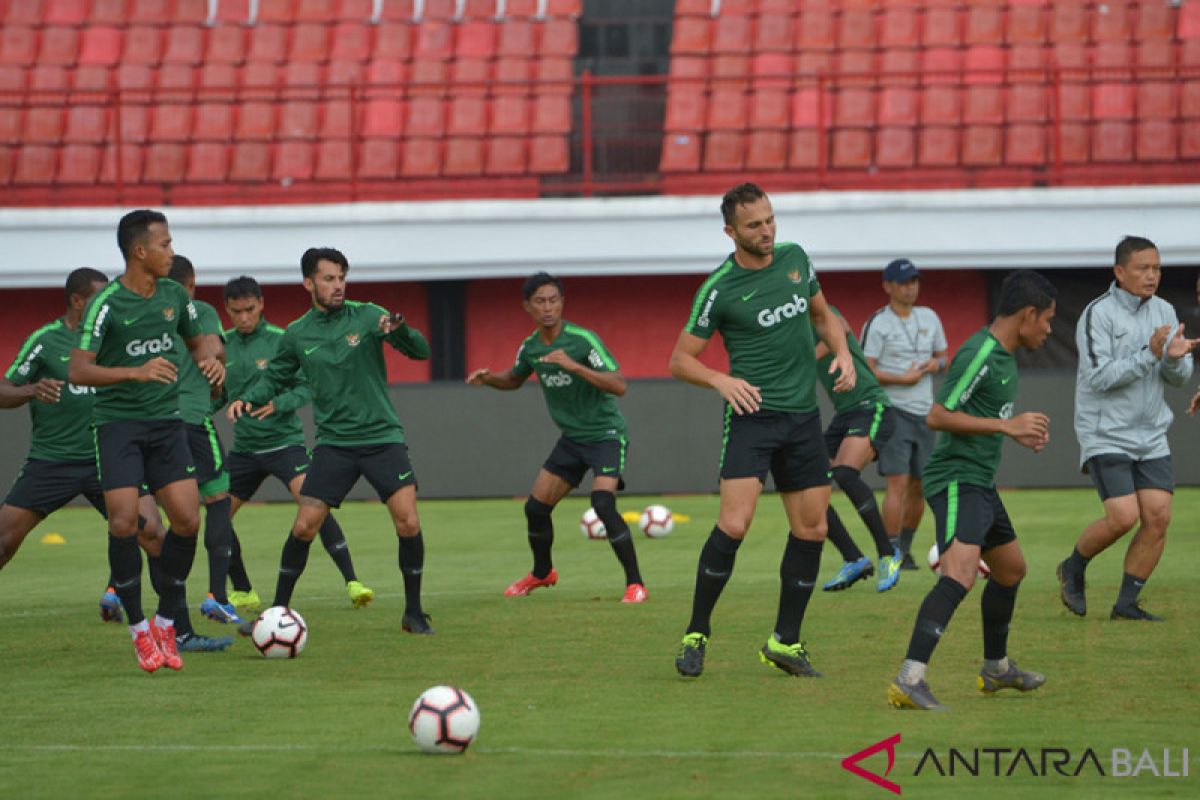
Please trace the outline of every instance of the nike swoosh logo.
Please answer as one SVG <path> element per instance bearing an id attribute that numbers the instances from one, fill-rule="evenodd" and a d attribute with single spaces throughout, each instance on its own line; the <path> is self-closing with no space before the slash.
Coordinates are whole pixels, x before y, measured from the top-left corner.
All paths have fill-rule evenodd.
<path id="1" fill-rule="evenodd" d="M 69 361 L 71 357 L 68 355 L 66 356 L 60 356 L 59 359 L 60 361 L 65 362 Z"/>
<path id="2" fill-rule="evenodd" d="M 186 468 L 186 473 L 190 474 L 194 473 L 196 471 L 196 467 L 194 466 L 190 466 Z"/>
<path id="3" fill-rule="evenodd" d="M 616 468 L 612 467 L 603 467 L 601 471 L 604 473 L 611 473 L 616 471 Z"/>
<path id="4" fill-rule="evenodd" d="M 304 353 L 306 356 L 310 354 L 320 347 L 319 345 L 308 348 L 304 348 Z"/>
<path id="5" fill-rule="evenodd" d="M 131 319 L 125 319 L 123 320 L 123 324 L 127 326 L 132 324 L 136 322 L 138 318 L 135 318 Z"/>
<path id="6" fill-rule="evenodd" d="M 294 471 L 297 473 L 301 472 L 307 469 L 310 466 L 307 464 L 294 467 Z"/>
<path id="7" fill-rule="evenodd" d="M 757 294 L 758 290 L 751 291 L 747 294 L 741 295 L 741 301 L 747 302 L 751 299 Z"/>
<path id="8" fill-rule="evenodd" d="M 850 436 L 861 434 L 864 430 L 855 428 L 856 429 L 850 429 L 847 431 L 847 435 Z"/>
<path id="9" fill-rule="evenodd" d="M 406 472 L 398 474 L 398 480 L 404 480 L 413 474 L 411 470 Z"/>
<path id="10" fill-rule="evenodd" d="M 1006 385 L 1010 382 L 1012 378 L 1010 377 L 1002 379 L 1001 382 L 1002 385 Z"/>

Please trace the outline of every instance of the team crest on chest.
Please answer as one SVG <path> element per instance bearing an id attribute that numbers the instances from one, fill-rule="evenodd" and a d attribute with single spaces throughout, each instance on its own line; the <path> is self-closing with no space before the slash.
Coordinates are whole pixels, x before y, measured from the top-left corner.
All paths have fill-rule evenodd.
<path id="1" fill-rule="evenodd" d="M 347 343 L 350 347 L 355 347 L 359 345 L 360 341 L 360 337 L 358 333 L 351 333 L 346 336 L 345 339 Z"/>
<path id="2" fill-rule="evenodd" d="M 798 284 L 802 281 L 800 270 L 796 269 L 798 270 L 793 270 L 788 273 L 788 277 L 790 281 L 794 284 Z"/>
<path id="3" fill-rule="evenodd" d="M 175 309 L 172 307 L 165 307 L 162 312 L 164 319 L 169 322 L 173 321 L 175 314 Z"/>
<path id="4" fill-rule="evenodd" d="M 264 370 L 268 367 L 269 361 L 265 358 L 260 358 L 255 361 L 256 365 L 259 370 Z"/>

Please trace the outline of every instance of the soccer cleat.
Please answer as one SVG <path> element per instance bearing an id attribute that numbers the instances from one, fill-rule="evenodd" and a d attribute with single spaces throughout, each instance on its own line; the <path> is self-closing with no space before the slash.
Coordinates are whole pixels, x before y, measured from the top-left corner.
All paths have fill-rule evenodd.
<path id="1" fill-rule="evenodd" d="M 904 571 L 916 571 L 918 567 L 910 553 L 904 553 L 901 560 L 900 569 Z"/>
<path id="2" fill-rule="evenodd" d="M 237 629 L 238 634 L 242 636 L 249 637 L 253 635 L 253 631 L 258 618 L 255 618 L 246 620 L 239 625 Z"/>
<path id="3" fill-rule="evenodd" d="M 359 581 L 355 580 L 347 581 L 346 587 L 349 597 L 354 608 L 361 608 L 365 607 L 373 601 L 375 594 L 373 590 L 367 587 Z"/>
<path id="4" fill-rule="evenodd" d="M 123 621 L 123 607 L 119 598 L 112 587 L 108 587 L 102 596 L 99 603 L 99 610 L 102 621 L 107 622 L 116 622 L 118 623 Z"/>
<path id="5" fill-rule="evenodd" d="M 879 561 L 879 575 L 876 588 L 876 592 L 884 592 L 890 590 L 898 583 L 902 560 L 902 554 L 897 548 L 892 556 L 884 556 Z"/>
<path id="6" fill-rule="evenodd" d="M 162 664 L 176 671 L 183 669 L 183 663 L 176 644 L 175 630 L 173 625 L 162 627 L 155 622 L 150 624 L 154 641 L 162 655 Z"/>
<path id="7" fill-rule="evenodd" d="M 1129 620 L 1155 622 L 1163 622 L 1164 618 L 1146 611 L 1136 602 L 1125 606 L 1114 606 L 1110 614 L 1110 620 Z"/>
<path id="8" fill-rule="evenodd" d="M 138 661 L 140 667 L 147 672 L 154 672 L 164 664 L 163 654 L 157 645 L 150 630 L 144 630 L 134 633 L 133 643 Z"/>
<path id="9" fill-rule="evenodd" d="M 643 584 L 638 583 L 628 585 L 621 601 L 623 603 L 639 604 L 645 601 L 648 597 L 648 592 Z"/>
<path id="10" fill-rule="evenodd" d="M 708 640 L 708 636 L 698 633 L 688 633 L 683 638 L 677 655 L 675 659 L 675 666 L 680 675 L 687 677 L 699 677 L 703 672 L 705 653 Z"/>
<path id="11" fill-rule="evenodd" d="M 1024 692 L 1035 690 L 1045 683 L 1046 677 L 1039 673 L 1021 670 L 1010 658 L 1007 670 L 1003 674 L 995 675 L 988 672 L 986 668 L 981 671 L 977 681 L 978 688 L 985 693 L 994 693 L 1003 688 L 1014 688 Z"/>
<path id="12" fill-rule="evenodd" d="M 807 651 L 802 643 L 797 643 L 790 645 L 785 645 L 772 636 L 760 651 L 760 659 L 762 663 L 772 665 L 793 676 L 802 677 L 820 677 L 823 675 L 814 669 L 809 660 Z"/>
<path id="13" fill-rule="evenodd" d="M 244 621 L 237 613 L 232 602 L 221 603 L 214 598 L 213 594 L 209 593 L 201 605 L 200 610 L 202 615 L 216 622 L 240 625 Z"/>
<path id="14" fill-rule="evenodd" d="M 1085 583 L 1083 575 L 1076 575 L 1066 567 L 1068 562 L 1064 560 L 1056 567 L 1056 574 L 1060 583 L 1060 596 L 1063 603 L 1071 612 L 1079 616 L 1085 616 L 1087 611 L 1085 591 Z"/>
<path id="15" fill-rule="evenodd" d="M 426 635 L 432 635 L 436 633 L 430 624 L 431 618 L 429 614 L 421 613 L 412 613 L 406 612 L 402 618 L 402 630 L 407 633 Z"/>
<path id="16" fill-rule="evenodd" d="M 504 590 L 504 596 L 509 597 L 526 596 L 537 588 L 555 586 L 558 580 L 557 570 L 552 568 L 548 575 L 543 578 L 537 578 L 531 573 L 523 577 L 512 584 Z"/>
<path id="17" fill-rule="evenodd" d="M 229 603 L 239 610 L 252 611 L 256 611 L 262 606 L 262 602 L 254 588 L 244 592 L 238 591 L 231 591 L 228 593 Z"/>
<path id="18" fill-rule="evenodd" d="M 824 591 L 840 591 L 848 588 L 858 581 L 866 578 L 874 574 L 874 567 L 869 558 L 863 557 L 855 561 L 845 561 L 836 576 L 822 586 Z"/>
<path id="19" fill-rule="evenodd" d="M 188 633 L 175 636 L 177 650 L 181 652 L 219 652 L 228 649 L 234 641 L 232 637 L 210 637 L 192 633 Z"/>
<path id="20" fill-rule="evenodd" d="M 926 682 L 922 679 L 915 684 L 905 684 L 896 679 L 889 686 L 887 692 L 888 703 L 898 709 L 907 709 L 927 711 L 944 712 L 950 710 L 937 701 Z"/>

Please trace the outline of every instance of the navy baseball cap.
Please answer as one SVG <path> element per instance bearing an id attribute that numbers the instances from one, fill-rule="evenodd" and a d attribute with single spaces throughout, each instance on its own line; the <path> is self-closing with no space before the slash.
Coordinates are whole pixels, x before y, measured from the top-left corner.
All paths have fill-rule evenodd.
<path id="1" fill-rule="evenodd" d="M 894 260 L 887 265 L 883 272 L 883 280 L 893 282 L 901 283 L 919 277 L 919 272 L 915 265 L 909 260 L 904 258 Z"/>

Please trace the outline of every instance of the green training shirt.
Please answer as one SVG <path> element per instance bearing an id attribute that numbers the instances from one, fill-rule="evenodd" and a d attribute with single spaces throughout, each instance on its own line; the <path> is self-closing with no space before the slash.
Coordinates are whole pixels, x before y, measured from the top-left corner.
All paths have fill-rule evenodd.
<path id="1" fill-rule="evenodd" d="M 856 372 L 856 385 L 850 392 L 838 393 L 833 391 L 834 375 L 829 374 L 829 368 L 834 354 L 830 353 L 816 361 L 816 376 L 830 399 L 836 412 L 848 411 L 858 407 L 865 407 L 880 403 L 889 407 L 890 402 L 887 394 L 870 368 L 859 342 L 852 332 L 846 331 L 846 337 L 848 346 Z M 830 306 L 831 312 L 837 314 L 836 308 Z M 814 329 L 814 340 L 819 340 Z"/>
<path id="2" fill-rule="evenodd" d="M 730 360 L 730 373 L 760 389 L 763 409 L 790 412 L 816 411 L 814 337 L 808 314 L 809 299 L 821 290 L 813 266 L 801 247 L 792 243 L 776 243 L 771 264 L 760 270 L 745 269 L 736 263 L 732 254 L 702 285 L 696 295 L 685 329 L 690 334 L 707 339 L 717 330 L 722 334 Z"/>
<path id="3" fill-rule="evenodd" d="M 179 369 L 179 405 L 182 418 L 187 424 L 203 425 L 211 416 L 213 407 L 211 386 L 190 355 L 183 340 L 176 335 L 175 344 L 171 356 Z M 224 339 L 219 317 L 216 310 L 208 303 L 197 300 L 191 301 L 197 313 L 197 320 L 203 335 L 215 335 Z"/>
<path id="4" fill-rule="evenodd" d="M 118 278 L 91 298 L 85 310 L 77 347 L 95 354 L 95 364 L 106 367 L 137 367 L 160 355 L 170 359 L 177 348 L 175 334 L 186 340 L 199 335 L 201 331 L 194 306 L 183 286 L 169 279 L 157 279 L 153 296 L 144 297 L 125 287 Z M 179 418 L 179 381 L 171 383 L 125 381 L 121 383 L 96 388 L 94 421 L 97 426 L 114 420 Z"/>
<path id="5" fill-rule="evenodd" d="M 542 357 L 555 350 L 561 349 L 575 361 L 598 372 L 617 371 L 620 366 L 594 332 L 565 321 L 561 331 L 551 344 L 544 343 L 537 329 L 524 340 L 517 354 L 511 373 L 523 379 L 536 371 L 550 415 L 565 437 L 582 442 L 589 442 L 620 438 L 626 434 L 626 425 L 613 394 L 606 392 L 555 364 L 539 361 Z"/>
<path id="6" fill-rule="evenodd" d="M 32 424 L 31 442 L 28 457 L 53 461 L 93 461 L 95 457 L 93 434 L 91 428 L 95 389 L 67 384 L 70 355 L 77 342 L 78 332 L 69 328 L 61 318 L 38 329 L 26 339 L 5 375 L 14 385 L 25 386 L 46 378 L 63 381 L 59 402 L 54 404 L 45 403 L 35 398 L 28 403 Z"/>
<path id="7" fill-rule="evenodd" d="M 311 393 L 305 383 L 299 382 L 293 388 L 274 396 L 275 412 L 262 421 L 245 414 L 235 422 L 232 451 L 246 453 L 266 452 L 287 446 L 305 444 L 304 431 L 296 410 L 311 401 Z M 263 319 L 249 335 L 243 335 L 233 328 L 226 331 L 226 392 L 229 397 L 241 398 L 260 373 L 268 369 L 276 355 L 284 330 Z"/>
<path id="8" fill-rule="evenodd" d="M 969 338 L 955 354 L 936 400 L 948 410 L 959 411 L 981 418 L 1008 419 L 1012 417 L 1018 384 L 1016 360 L 985 327 Z M 924 495 L 929 497 L 945 489 L 952 480 L 991 488 L 999 466 L 1004 434 L 966 435 L 942 431 L 923 473 Z"/>
<path id="9" fill-rule="evenodd" d="M 347 301 L 338 311 L 326 312 L 314 308 L 290 324 L 282 336 L 274 359 L 241 397 L 255 405 L 263 404 L 277 397 L 281 391 L 294 388 L 301 382 L 307 383 L 312 393 L 317 443 L 346 446 L 404 442 L 403 430 L 387 391 L 386 369 L 382 349 L 384 341 L 410 358 L 422 361 L 430 356 L 429 345 L 420 332 L 406 324 L 386 336 L 378 329 L 380 317 L 388 312 L 376 304 Z"/>

